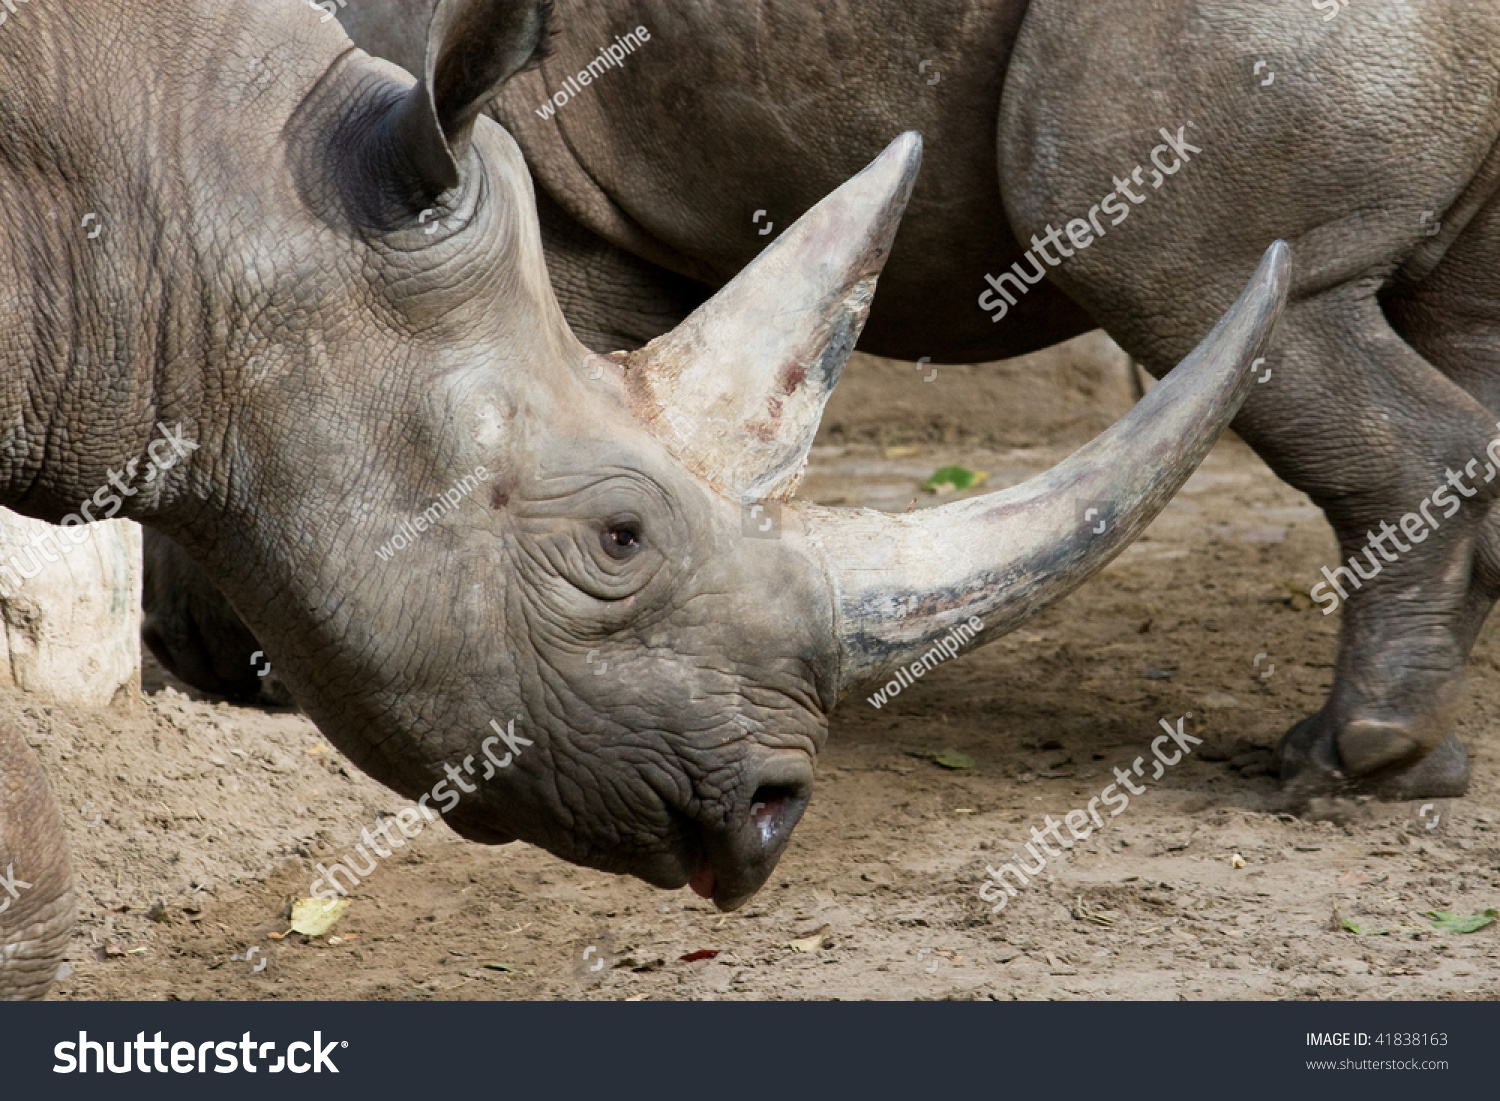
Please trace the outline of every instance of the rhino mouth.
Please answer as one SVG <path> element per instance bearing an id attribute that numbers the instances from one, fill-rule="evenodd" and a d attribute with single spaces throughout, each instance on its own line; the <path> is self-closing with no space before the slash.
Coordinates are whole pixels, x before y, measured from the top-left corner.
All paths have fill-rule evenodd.
<path id="1" fill-rule="evenodd" d="M 675 889 L 685 885 L 723 911 L 735 910 L 756 894 L 773 872 L 810 800 L 813 776 L 812 763 L 801 753 L 774 758 L 761 765 L 756 785 L 747 800 L 742 798 L 720 822 L 706 823 L 669 803 L 668 812 L 676 820 L 676 853 L 661 863 L 651 859 L 646 867 L 621 866 L 617 861 L 581 861 L 609 872 L 631 872 L 660 888 Z M 487 845 L 507 844 L 521 839 L 517 834 L 496 828 L 478 816 L 466 817 L 458 808 L 443 819 L 464 840 Z M 555 854 L 580 863 L 577 852 Z"/>
<path id="2" fill-rule="evenodd" d="M 736 910 L 758 892 L 775 868 L 810 801 L 812 785 L 812 765 L 804 758 L 786 758 L 774 760 L 765 765 L 749 799 L 720 826 L 697 826 L 698 850 L 684 861 L 688 886 L 698 895 L 711 900 L 720 911 Z"/>

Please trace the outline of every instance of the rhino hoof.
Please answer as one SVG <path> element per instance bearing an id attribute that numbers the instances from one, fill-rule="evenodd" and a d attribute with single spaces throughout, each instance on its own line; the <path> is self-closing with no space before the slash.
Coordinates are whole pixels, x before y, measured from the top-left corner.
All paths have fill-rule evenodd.
<path id="1" fill-rule="evenodd" d="M 1284 794 L 1294 803 L 1329 794 L 1368 794 L 1384 800 L 1457 797 L 1466 794 L 1471 774 L 1468 754 L 1456 734 L 1451 733 L 1433 750 L 1415 760 L 1411 758 L 1421 747 L 1400 728 L 1390 723 L 1359 722 L 1350 724 L 1336 736 L 1320 712 L 1300 721 L 1289 730 L 1276 749 L 1273 765 L 1282 780 Z M 1355 757 L 1355 761 L 1346 760 L 1346 753 Z"/>
<path id="2" fill-rule="evenodd" d="M 1381 799 L 1404 800 L 1461 797 L 1467 792 L 1471 776 L 1470 762 L 1466 749 L 1455 733 L 1450 733 L 1438 747 L 1416 762 L 1403 769 L 1392 772 L 1370 785 L 1370 791 Z"/>

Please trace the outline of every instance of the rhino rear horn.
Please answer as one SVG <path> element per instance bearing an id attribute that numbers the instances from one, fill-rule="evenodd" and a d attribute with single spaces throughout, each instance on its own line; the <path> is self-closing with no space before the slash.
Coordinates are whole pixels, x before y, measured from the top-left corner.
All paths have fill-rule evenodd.
<path id="1" fill-rule="evenodd" d="M 424 67 L 417 81 L 394 108 L 384 128 L 391 144 L 392 169 L 407 187 L 415 186 L 420 193 L 409 198 L 420 207 L 461 182 L 460 166 L 468 152 L 473 127 L 486 102 L 503 83 L 535 58 L 547 33 L 550 0 L 441 0 L 433 11 L 428 31 Z"/>
<path id="2" fill-rule="evenodd" d="M 679 460 L 725 495 L 739 500 L 789 497 L 797 485 L 826 403 L 867 318 L 877 279 L 887 258 L 921 162 L 922 139 L 910 131 L 895 139 L 870 165 L 809 210 L 721 290 L 674 329 L 627 357 L 626 380 L 634 413 Z"/>

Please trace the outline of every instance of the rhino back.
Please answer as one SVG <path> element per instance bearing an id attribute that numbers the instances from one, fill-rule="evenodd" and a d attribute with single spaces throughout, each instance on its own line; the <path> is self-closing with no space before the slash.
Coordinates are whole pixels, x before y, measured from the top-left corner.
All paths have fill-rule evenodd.
<path id="1" fill-rule="evenodd" d="M 1027 6 L 1023 1 L 940 0 L 915 7 L 897 0 L 842 0 L 826 4 L 749 4 L 720 0 L 685 5 L 664 0 L 561 0 L 550 57 L 502 91 L 493 112 L 520 141 L 538 181 L 569 213 L 606 239 L 675 271 L 717 287 L 739 270 L 785 227 L 903 131 L 918 130 L 924 137 L 924 166 L 875 300 L 862 346 L 886 355 L 956 359 L 1018 354 L 1091 327 L 1060 294 L 1033 294 L 1016 324 L 996 327 L 973 305 L 986 273 L 1020 258 L 997 187 L 995 128 L 1008 59 Z M 643 27 L 650 39 L 578 90 L 578 78 L 602 48 Z M 540 117 L 570 78 L 578 92 Z"/>
<path id="2" fill-rule="evenodd" d="M 490 109 L 519 141 L 539 187 L 574 226 L 549 226 L 549 261 L 565 305 L 571 283 L 608 281 L 613 263 L 626 298 L 646 301 L 666 319 L 672 303 L 686 301 L 672 274 L 715 289 L 735 274 L 785 227 L 907 129 L 925 135 L 925 164 L 875 301 L 862 346 L 882 354 L 943 359 L 996 358 L 1042 347 L 1091 327 L 1080 309 L 1045 285 L 1021 303 L 1015 324 L 996 327 L 973 305 L 986 273 L 1007 266 L 1022 255 L 1007 225 L 997 183 L 995 131 L 1007 63 L 1027 7 L 1025 0 L 944 0 L 914 8 L 897 0 L 842 0 L 828 4 L 750 4 L 721 0 L 686 5 L 665 0 L 556 0 L 555 33 L 541 66 L 510 81 Z M 340 16 L 358 45 L 412 70 L 421 66 L 422 32 L 434 1 L 365 0 Z M 590 67 L 601 51 L 641 28 L 650 36 L 615 65 Z M 601 242 L 662 270 L 654 282 L 627 260 L 602 254 Z"/>

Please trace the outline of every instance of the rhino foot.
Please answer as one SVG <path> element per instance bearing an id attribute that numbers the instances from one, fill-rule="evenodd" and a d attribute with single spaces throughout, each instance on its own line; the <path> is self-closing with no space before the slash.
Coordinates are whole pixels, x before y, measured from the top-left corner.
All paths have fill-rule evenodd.
<path id="1" fill-rule="evenodd" d="M 1388 801 L 1459 797 L 1466 793 L 1471 775 L 1468 753 L 1455 733 L 1450 733 L 1433 749 L 1423 754 L 1420 744 L 1395 723 L 1357 720 L 1337 731 L 1321 712 L 1300 721 L 1288 731 L 1277 748 L 1272 762 L 1283 783 L 1283 791 L 1292 804 L 1302 804 L 1315 797 L 1336 794 L 1369 794 Z"/>

